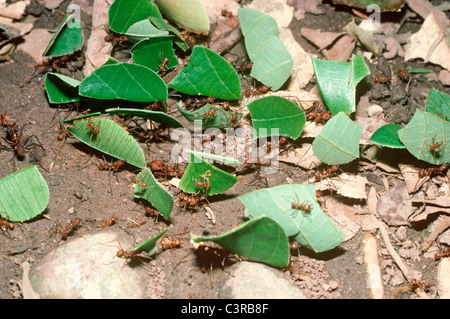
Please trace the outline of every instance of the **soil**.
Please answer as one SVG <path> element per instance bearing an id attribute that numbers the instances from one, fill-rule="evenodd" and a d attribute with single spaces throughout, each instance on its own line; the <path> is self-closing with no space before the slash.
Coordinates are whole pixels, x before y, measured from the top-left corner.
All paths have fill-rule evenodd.
<path id="1" fill-rule="evenodd" d="M 14 53 L 13 61 L 0 64 L 0 113 L 9 115 L 14 122 L 24 126 L 23 137 L 37 136 L 44 149 L 40 147 L 35 137 L 31 137 L 27 145 L 25 158 L 19 160 L 2 139 L 0 157 L 0 176 L 3 177 L 30 165 L 37 165 L 50 188 L 50 201 L 46 210 L 33 220 L 15 224 L 15 230 L 0 233 L 0 250 L 2 257 L 0 265 L 0 299 L 21 299 L 22 262 L 28 261 L 32 264 L 61 244 L 61 236 L 55 232 L 75 217 L 83 219 L 82 225 L 71 236 L 80 236 L 102 230 L 101 224 L 112 216 L 119 218 L 114 227 L 124 230 L 138 243 L 171 226 L 170 234 L 184 241 L 181 248 L 159 252 L 147 266 L 158 269 L 163 279 L 158 281 L 160 293 L 154 298 L 217 298 L 218 287 L 227 272 L 216 266 L 211 271 L 201 272 L 189 241 L 189 232 L 199 235 L 221 234 L 244 222 L 244 210 L 238 196 L 262 187 L 286 184 L 288 180 L 297 183 L 305 183 L 308 177 L 307 170 L 281 163 L 278 174 L 267 175 L 267 186 L 264 179 L 256 179 L 256 183 L 248 185 L 255 177 L 255 172 L 249 171 L 239 175 L 239 181 L 223 195 L 208 197 L 209 205 L 215 216 L 215 223 L 210 219 L 202 206 L 193 212 L 178 207 L 177 189 L 163 180 L 160 181 L 174 194 L 175 207 L 168 222 L 145 215 L 143 205 L 134 199 L 132 178 L 136 173 L 133 167 L 125 167 L 116 173 L 98 170 L 98 160 L 103 161 L 102 155 L 73 138 L 58 141 L 60 130 L 58 121 L 75 116 L 78 112 L 97 111 L 94 105 L 81 105 L 78 110 L 58 108 L 48 102 L 44 86 L 44 74 L 38 74 L 22 88 L 21 84 L 33 74 L 35 61 L 19 50 Z M 365 267 L 362 262 L 361 241 L 364 232 L 359 231 L 356 236 L 327 253 L 317 254 L 301 249 L 293 252 L 290 274 L 293 283 L 303 289 L 309 298 L 368 298 Z M 388 75 L 390 67 L 428 67 L 438 74 L 440 67 L 418 61 L 405 64 L 401 57 L 392 60 L 378 59 L 373 63 L 368 63 L 372 73 L 358 88 L 359 97 L 368 95 L 370 102 L 381 105 L 389 123 L 407 124 L 416 108 L 422 108 L 429 90 L 433 87 L 444 92 L 450 91 L 437 81 L 429 81 L 425 75 L 415 76 L 406 91 L 406 83 L 401 82 L 393 89 L 373 82 L 373 76 Z M 291 28 L 298 31 L 302 26 L 334 32 L 354 19 L 359 21 L 349 8 L 324 1 L 322 7 L 326 13 L 322 15 L 307 14 L 302 21 L 293 20 Z M 58 9 L 51 11 L 41 7 L 33 0 L 34 9 L 40 13 L 34 27 L 55 30 L 63 17 L 70 1 L 65 1 Z M 170 152 L 174 142 L 167 140 L 142 145 L 148 161 L 160 158 L 170 164 Z M 416 260 L 408 261 L 417 269 L 428 263 L 423 279 L 435 284 L 436 264 L 422 259 L 421 264 Z M 422 242 L 421 235 L 427 225 L 407 228 L 407 240 Z M 78 60 L 60 72 L 80 80 L 83 78 Z M 316 48 L 300 36 L 298 32 L 293 32 L 297 40 L 308 53 L 321 55 Z M 416 298 L 411 290 L 394 296 L 395 287 L 387 284 L 387 298 Z M 401 32 L 416 32 L 420 27 L 420 23 L 405 22 Z M 170 100 L 168 106 L 180 121 L 187 123 L 176 109 L 175 100 Z M 394 152 L 393 163 L 411 156 L 405 151 Z M 324 284 L 334 280 L 339 284 L 332 290 L 325 289 Z M 400 21 L 405 11 L 388 15 L 395 21 Z M 90 16 L 82 16 L 88 38 Z M 347 172 L 358 174 L 355 162 Z M 379 178 L 381 173 L 377 167 L 371 174 Z M 394 262 L 385 264 L 398 271 Z M 235 52 L 243 52 L 241 42 Z M 6 138 L 6 131 L 0 129 L 0 135 Z M 235 168 L 220 166 L 230 172 Z M 389 260 L 389 254 L 384 254 L 382 259 Z M 243 83 L 243 87 L 250 86 L 253 82 Z M 347 199 L 334 196 L 341 202 Z M 384 154 L 389 158 L 393 154 Z"/>

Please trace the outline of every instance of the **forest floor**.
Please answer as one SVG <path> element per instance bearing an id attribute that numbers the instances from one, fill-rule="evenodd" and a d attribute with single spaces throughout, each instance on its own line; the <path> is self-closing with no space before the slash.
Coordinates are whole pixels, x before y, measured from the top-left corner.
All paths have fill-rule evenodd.
<path id="1" fill-rule="evenodd" d="M 112 228 L 124 233 L 138 243 L 144 241 L 170 225 L 172 234 L 183 241 L 181 248 L 160 252 L 145 266 L 161 277 L 153 298 L 218 298 L 218 288 L 226 273 L 221 267 L 214 267 L 211 272 L 202 273 L 194 255 L 180 261 L 193 248 L 189 241 L 189 233 L 217 235 L 230 230 L 244 221 L 244 208 L 238 197 L 256 189 L 292 183 L 309 183 L 317 170 L 282 162 L 276 174 L 266 175 L 267 185 L 264 178 L 256 178 L 254 169 L 238 174 L 239 181 L 223 195 L 210 197 L 207 202 L 210 211 L 200 206 L 193 213 L 179 206 L 178 189 L 163 179 L 159 180 L 175 197 L 174 209 L 168 221 L 145 215 L 144 208 L 133 196 L 131 177 L 136 176 L 132 167 L 126 167 L 115 173 L 98 170 L 98 161 L 103 161 L 102 155 L 73 138 L 58 140 L 61 131 L 58 122 L 89 110 L 83 108 L 68 110 L 49 104 L 44 87 L 45 74 L 36 74 L 25 86 L 21 85 L 32 75 L 36 61 L 18 47 L 11 61 L 0 63 L 0 113 L 8 115 L 14 122 L 24 126 L 23 137 L 36 135 L 44 150 L 32 136 L 27 145 L 25 158 L 19 160 L 3 139 L 0 155 L 0 178 L 31 165 L 36 165 L 48 184 L 50 191 L 50 201 L 46 210 L 36 218 L 22 223 L 15 223 L 15 230 L 0 232 L 0 299 L 23 298 L 21 287 L 24 261 L 32 265 L 61 244 L 61 236 L 54 233 L 61 225 L 65 225 L 75 217 L 80 218 L 83 224 L 68 239 L 104 231 L 100 224 L 112 217 L 119 218 Z M 303 249 L 292 251 L 291 267 L 280 271 L 289 272 L 292 283 L 302 289 L 308 298 L 368 298 L 367 278 L 361 245 L 365 230 L 360 220 L 369 213 L 367 200 L 347 198 L 336 193 L 324 190 L 325 205 L 324 211 L 334 216 L 333 210 L 345 210 L 348 220 L 347 240 L 331 251 L 319 254 Z M 364 101 L 381 106 L 383 119 L 388 123 L 407 124 L 417 108 L 422 108 L 431 87 L 446 93 L 450 90 L 437 79 L 442 67 L 419 60 L 406 61 L 399 55 L 389 59 L 372 56 L 366 61 L 372 73 L 358 85 L 357 102 Z M 407 265 L 421 273 L 421 280 L 431 283 L 425 293 L 431 298 L 436 297 L 437 262 L 432 259 L 433 254 L 450 243 L 448 232 L 441 235 L 428 251 L 428 256 L 421 249 L 424 234 L 439 216 L 439 212 L 419 222 L 406 221 L 395 225 L 386 220 L 392 243 Z M 341 168 L 346 174 L 365 176 L 367 183 L 364 187 L 367 194 L 374 188 L 379 197 L 397 188 L 406 189 L 405 181 L 400 171 L 399 164 L 409 164 L 419 169 L 429 166 L 418 161 L 407 151 L 380 148 L 375 162 L 363 157 Z M 301 20 L 293 18 L 289 26 L 299 45 L 309 54 L 324 58 L 315 46 L 300 34 L 301 27 L 336 33 L 353 20 L 358 23 L 363 20 L 351 8 L 322 1 L 320 14 L 306 12 Z M 387 250 L 382 239 L 378 236 L 382 274 L 386 298 L 419 298 L 414 289 L 405 289 L 405 278 Z M 70 1 L 64 1 L 57 9 L 49 10 L 34 0 L 36 18 L 33 29 L 55 30 L 65 15 Z M 385 76 L 399 67 L 406 70 L 410 67 L 429 68 L 432 73 L 413 75 L 410 82 L 399 81 L 394 88 L 373 81 L 375 76 Z M 176 142 L 166 139 L 160 142 L 141 143 L 148 160 L 159 159 L 171 164 L 170 151 Z M 397 34 L 416 33 L 420 28 L 424 20 L 401 20 L 410 9 L 404 7 L 401 11 L 383 15 L 390 23 L 400 25 Z M 428 198 L 449 196 L 447 178 L 436 175 L 417 192 L 420 199 L 426 186 Z M 83 80 L 82 57 L 65 68 L 60 72 L 79 80 Z M 232 59 L 246 55 L 242 40 L 224 57 Z M 189 125 L 176 108 L 177 96 L 167 100 L 168 107 L 183 124 Z M 87 40 L 91 27 L 90 15 L 83 13 L 82 18 Z M 248 75 L 241 77 L 243 90 L 253 86 L 254 82 Z M 407 192 L 405 198 L 392 198 L 391 207 L 397 207 L 402 200 L 411 201 Z M 338 282 L 338 287 L 330 292 L 323 285 L 331 280 Z M 114 53 L 119 60 L 126 61 L 129 57 L 125 50 Z M 313 75 L 303 90 L 312 91 L 316 85 Z M 301 136 L 294 144 L 310 143 L 310 139 Z M 352 52 L 357 54 L 365 51 L 357 44 Z M 419 207 L 411 205 L 409 213 L 413 214 Z M 0 135 L 6 138 L 6 130 L 0 129 Z M 222 168 L 231 172 L 236 169 L 224 166 Z M 339 177 L 334 177 L 331 182 L 339 183 Z M 436 6 L 443 1 L 431 1 Z M 90 111 L 98 111 L 90 106 Z"/>

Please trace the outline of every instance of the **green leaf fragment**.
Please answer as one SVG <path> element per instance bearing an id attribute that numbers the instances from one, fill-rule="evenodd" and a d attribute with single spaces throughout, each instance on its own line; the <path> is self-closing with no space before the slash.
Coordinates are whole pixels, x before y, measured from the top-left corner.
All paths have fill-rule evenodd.
<path id="1" fill-rule="evenodd" d="M 79 89 L 79 95 L 86 97 L 96 99 L 110 100 L 117 99 L 126 100 L 136 102 L 144 102 L 165 101 L 167 98 L 167 87 L 162 79 L 153 71 L 145 66 L 127 63 L 115 63 L 113 64 L 103 65 L 99 68 L 95 70 L 81 82 Z"/>
<path id="2" fill-rule="evenodd" d="M 409 152 L 418 159 L 436 165 L 448 163 L 450 159 L 450 148 L 448 147 L 449 139 L 450 126 L 449 122 L 434 114 L 423 111 L 417 108 L 414 116 L 404 128 L 398 131 L 398 136 Z M 437 143 L 441 145 L 434 150 L 430 150 L 430 146 Z"/>
<path id="3" fill-rule="evenodd" d="M 241 98 L 241 90 L 239 76 L 233 67 L 222 57 L 208 48 L 201 46 L 195 46 L 193 50 L 187 66 L 184 66 L 179 74 L 167 85 L 170 87 L 183 93 L 191 95 L 198 95 L 211 96 L 217 98 L 228 100 L 235 100 Z"/>
<path id="4" fill-rule="evenodd" d="M 66 127 L 77 139 L 95 149 L 124 161 L 139 168 L 145 168 L 146 166 L 145 156 L 141 148 L 134 138 L 122 127 L 113 121 L 104 117 L 99 116 L 76 120 L 73 126 Z M 91 129 L 91 125 L 95 130 Z"/>
<path id="5" fill-rule="evenodd" d="M 239 198 L 246 208 L 248 216 L 254 218 L 265 216 L 272 219 L 281 226 L 288 237 L 292 237 L 303 246 L 316 252 L 323 252 L 332 249 L 341 243 L 345 239 L 345 235 L 341 232 L 321 209 L 317 201 L 315 194 L 315 185 L 311 184 L 290 184 L 270 188 L 257 190 L 240 196 Z M 310 205 L 310 211 L 292 208 L 292 203 L 303 205 Z"/>
<path id="6" fill-rule="evenodd" d="M 234 176 L 216 167 L 202 159 L 203 158 L 191 152 L 190 163 L 189 163 L 181 180 L 179 186 L 184 192 L 205 195 L 213 195 L 222 194 L 234 185 L 239 180 Z M 209 183 L 209 187 L 198 187 L 195 182 L 205 183 Z"/>
<path id="7" fill-rule="evenodd" d="M 235 125 L 239 122 L 243 115 L 242 113 L 236 113 L 236 119 L 233 119 L 233 113 L 229 112 L 217 107 L 207 104 L 201 108 L 192 112 L 182 109 L 177 103 L 177 107 L 181 114 L 193 125 L 197 120 L 202 121 L 202 128 L 228 128 L 233 126 L 229 124 L 234 124 Z M 212 109 L 215 111 L 213 116 L 209 115 L 204 117 L 204 115 L 209 113 Z"/>
<path id="8" fill-rule="evenodd" d="M 108 14 L 109 28 L 113 31 L 117 33 L 123 34 L 135 23 L 146 19 L 150 16 L 162 18 L 161 14 L 156 6 L 153 4 L 151 0 L 115 0 L 110 7 Z"/>
<path id="9" fill-rule="evenodd" d="M 166 227 L 166 229 L 160 232 L 156 235 L 152 237 L 137 245 L 131 249 L 129 250 L 131 251 L 139 249 L 146 252 L 148 254 L 152 254 L 155 250 L 156 252 L 156 244 L 159 239 L 170 229 Z"/>
<path id="10" fill-rule="evenodd" d="M 81 82 L 72 78 L 59 74 L 48 72 L 45 79 L 45 86 L 48 98 L 50 103 L 55 104 L 71 103 L 80 101 L 80 98 L 78 94 L 78 88 Z"/>
<path id="11" fill-rule="evenodd" d="M 438 115 L 440 117 L 448 121 L 450 118 L 450 96 L 433 88 L 430 91 L 425 104 L 425 112 L 427 112 Z"/>
<path id="12" fill-rule="evenodd" d="M 392 148 L 398 148 L 400 149 L 405 147 L 401 142 L 398 136 L 398 131 L 403 128 L 397 124 L 386 124 L 373 133 L 370 139 L 370 141 L 377 144 L 381 146 Z"/>
<path id="13" fill-rule="evenodd" d="M 70 14 L 72 15 L 67 15 L 63 21 L 50 41 L 48 45 L 44 51 L 43 56 L 62 56 L 71 54 L 78 50 L 82 47 L 84 39 L 80 21 L 75 19 L 75 14 Z"/>
<path id="14" fill-rule="evenodd" d="M 131 52 L 134 63 L 146 66 L 155 72 L 161 71 L 160 68 L 165 58 L 169 59 L 168 60 L 165 69 L 169 69 L 174 67 L 178 65 L 178 61 L 173 49 L 172 41 L 174 36 L 162 36 L 145 39 L 137 43 L 131 50 Z"/>
<path id="15" fill-rule="evenodd" d="M 312 146 L 315 155 L 323 162 L 329 165 L 338 165 L 348 163 L 359 157 L 359 143 L 364 127 L 354 122 L 346 115 L 342 112 L 341 112 L 334 116 L 325 124 L 320 133 L 313 142 Z"/>
<path id="16" fill-rule="evenodd" d="M 252 70 L 250 75 L 262 83 L 270 87 L 274 91 L 278 90 L 287 80 L 290 76 L 293 65 L 293 58 L 286 48 L 284 44 L 278 37 L 278 29 L 276 21 L 270 16 L 256 10 L 248 8 L 239 8 L 238 15 L 243 35 L 244 35 L 246 50 L 253 64 Z"/>
<path id="17" fill-rule="evenodd" d="M 215 243 L 238 255 L 255 261 L 259 261 L 277 267 L 284 267 L 288 265 L 289 261 L 289 242 L 283 230 L 276 222 L 269 218 L 263 216 L 249 220 L 232 230 L 221 235 L 213 237 L 202 237 L 191 234 L 191 238 L 196 242 L 210 241 Z"/>
<path id="18" fill-rule="evenodd" d="M 155 0 L 160 10 L 172 20 L 176 22 L 179 25 L 188 30 L 195 31 L 193 32 L 207 34 L 210 29 L 210 24 L 208 14 L 202 2 L 198 0 Z"/>
<path id="19" fill-rule="evenodd" d="M 127 39 L 134 44 L 135 44 L 142 40 L 153 37 L 160 37 L 165 35 L 169 35 L 167 31 L 162 31 L 157 28 L 147 19 L 139 21 L 130 26 L 130 27 L 126 32 Z"/>
<path id="20" fill-rule="evenodd" d="M 48 185 L 36 166 L 32 165 L 7 176 L 0 180 L 0 216 L 5 219 L 13 221 L 26 221 L 31 219 L 42 213 L 47 207 L 49 200 L 49 190 Z"/>
<path id="21" fill-rule="evenodd" d="M 136 179 L 140 183 L 135 184 L 134 197 L 144 199 L 153 205 L 163 216 L 167 220 L 168 220 L 173 207 L 173 196 L 160 185 L 155 178 L 150 170 L 146 168 L 137 175 Z"/>
<path id="22" fill-rule="evenodd" d="M 288 136 L 295 140 L 299 137 L 306 122 L 305 111 L 294 102 L 282 97 L 276 96 L 268 96 L 250 102 L 247 106 L 251 115 L 253 128 L 254 128 L 256 137 L 277 136 Z"/>
<path id="23" fill-rule="evenodd" d="M 312 60 L 317 83 L 323 99 L 326 105 L 332 114 L 335 115 L 340 112 L 343 112 L 348 115 L 356 110 L 355 98 L 356 86 L 364 77 L 370 74 L 370 71 L 366 65 L 362 56 L 353 56 L 349 62 L 322 60 L 312 57 Z"/>

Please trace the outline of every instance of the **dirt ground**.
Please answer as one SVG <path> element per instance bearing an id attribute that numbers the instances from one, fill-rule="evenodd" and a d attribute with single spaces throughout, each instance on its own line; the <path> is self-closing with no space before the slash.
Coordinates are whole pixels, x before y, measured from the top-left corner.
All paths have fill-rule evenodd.
<path id="1" fill-rule="evenodd" d="M 252 171 L 239 175 L 239 181 L 223 195 L 208 198 L 209 206 L 215 214 L 215 224 L 207 215 L 205 209 L 201 207 L 193 213 L 178 207 L 177 189 L 163 180 L 160 181 L 174 194 L 175 204 L 169 222 L 145 215 L 143 206 L 133 198 L 133 184 L 131 179 L 135 174 L 133 167 L 125 167 L 115 174 L 98 170 L 96 156 L 103 161 L 103 156 L 71 137 L 59 142 L 60 129 L 58 121 L 75 116 L 77 112 L 96 111 L 95 105 L 83 105 L 77 110 L 59 109 L 48 103 L 44 86 L 44 74 L 37 74 L 25 87 L 20 85 L 33 73 L 35 61 L 18 49 L 11 62 L 0 63 L 0 112 L 24 127 L 24 137 L 36 134 L 44 149 L 31 137 L 24 160 L 18 160 L 3 140 L 0 155 L 0 178 L 32 164 L 37 165 L 50 188 L 50 201 L 48 207 L 42 214 L 30 221 L 18 223 L 13 231 L 0 233 L 0 299 L 21 299 L 22 262 L 28 261 L 32 264 L 60 244 L 61 238 L 54 231 L 75 217 L 82 218 L 82 226 L 71 236 L 77 236 L 102 231 L 101 223 L 114 216 L 119 220 L 113 227 L 123 229 L 138 244 L 170 225 L 170 233 L 183 241 L 182 248 L 160 252 L 148 266 L 157 268 L 163 277 L 157 298 L 217 298 L 218 285 L 226 274 L 220 267 L 215 267 L 211 273 L 202 273 L 193 253 L 178 263 L 192 249 L 189 242 L 189 232 L 199 235 L 215 235 L 225 232 L 244 222 L 244 210 L 238 196 L 266 185 L 262 179 L 251 185 L 246 185 L 255 178 Z M 353 238 L 327 253 L 317 254 L 301 249 L 299 255 L 293 250 L 291 277 L 293 283 L 303 289 L 309 298 L 368 298 L 365 267 L 362 261 L 361 242 L 364 233 L 360 230 Z M 358 86 L 359 98 L 365 96 L 382 107 L 389 123 L 407 124 L 416 108 L 422 106 L 431 87 L 448 93 L 449 89 L 437 81 L 430 81 L 423 75 L 415 76 L 406 92 L 406 83 L 400 83 L 392 92 L 387 86 L 373 84 L 373 76 L 382 75 L 392 66 L 431 68 L 437 74 L 442 68 L 419 61 L 404 63 L 403 58 L 398 57 L 393 60 L 380 59 L 377 64 L 369 64 L 372 74 Z M 306 14 L 306 19 L 292 21 L 291 28 L 297 30 L 304 26 L 327 31 L 336 31 L 354 19 L 360 21 L 349 8 L 323 2 L 324 15 Z M 289 181 L 304 184 L 314 172 L 281 163 L 278 174 L 267 175 L 268 187 L 285 184 Z M 64 15 L 69 1 L 64 1 L 60 7 L 52 12 L 44 8 L 35 24 L 36 28 L 55 29 Z M 170 151 L 174 142 L 166 141 L 141 145 L 146 153 L 147 160 L 161 159 L 170 162 Z M 432 284 L 428 294 L 435 294 L 436 263 L 424 258 L 408 261 L 417 270 L 426 265 L 422 278 Z M 429 224 L 406 226 L 406 240 L 422 243 L 422 233 Z M 394 164 L 411 157 L 407 151 L 383 151 L 379 154 Z M 416 298 L 414 291 L 393 295 L 398 286 L 392 286 L 386 278 L 386 298 Z M 369 184 L 382 189 L 381 170 L 376 167 L 369 175 Z M 321 55 L 314 46 L 295 32 L 296 39 L 308 53 Z M 390 273 L 387 268 L 398 270 L 385 252 L 381 258 L 386 261 L 382 270 L 387 277 Z M 420 27 L 420 23 L 406 22 L 400 32 L 416 32 Z M 81 81 L 83 77 L 80 69 L 69 67 L 63 72 Z M 168 105 L 180 121 L 187 123 L 176 109 L 175 100 L 169 100 Z M 337 288 L 331 291 L 323 288 L 323 284 L 331 280 L 339 282 Z M 347 173 L 359 174 L 358 161 L 345 168 Z M 393 21 L 400 21 L 404 12 L 389 15 Z M 89 35 L 90 17 L 81 16 Z M 345 198 L 333 195 L 336 200 L 346 202 Z M 0 128 L 0 135 L 6 137 L 6 132 Z M 390 175 L 389 182 L 398 177 Z M 223 166 L 228 171 L 235 169 Z M 392 227 L 394 233 L 398 228 Z"/>

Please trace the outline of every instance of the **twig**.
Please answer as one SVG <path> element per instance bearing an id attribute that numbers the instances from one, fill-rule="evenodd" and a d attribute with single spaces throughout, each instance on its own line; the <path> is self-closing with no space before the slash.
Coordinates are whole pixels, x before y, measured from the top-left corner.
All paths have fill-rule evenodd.
<path id="1" fill-rule="evenodd" d="M 434 228 L 429 236 L 424 242 L 422 250 L 424 252 L 428 250 L 428 249 L 431 245 L 437 238 L 443 232 L 450 227 L 450 216 L 444 215 L 442 215 L 438 217 L 437 222 L 438 223 L 436 227 L 434 227 Z"/>

